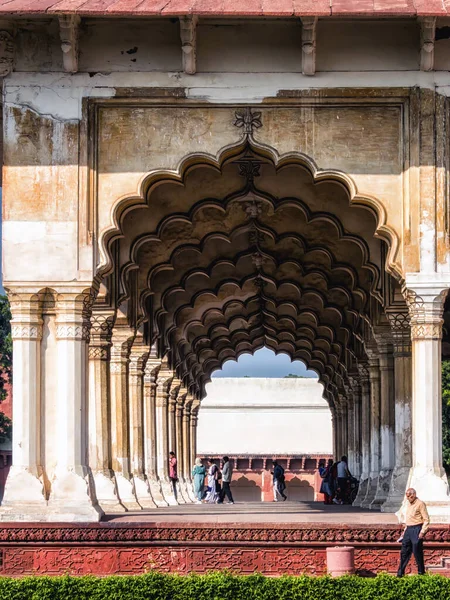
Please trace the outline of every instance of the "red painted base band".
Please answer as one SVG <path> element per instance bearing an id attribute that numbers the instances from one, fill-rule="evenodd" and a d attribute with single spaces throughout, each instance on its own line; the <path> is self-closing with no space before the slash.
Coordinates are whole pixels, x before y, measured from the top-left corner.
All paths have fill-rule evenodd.
<path id="1" fill-rule="evenodd" d="M 61 574 L 83 575 L 138 574 L 154 570 L 170 573 L 204 572 L 225 569 L 244 574 L 259 572 L 268 575 L 297 574 L 305 573 L 320 575 L 326 572 L 326 547 L 339 544 L 355 546 L 355 567 L 358 574 L 369 575 L 384 571 L 392 573 L 397 570 L 400 546 L 396 541 L 400 528 L 388 526 L 308 525 L 278 526 L 274 524 L 223 525 L 155 524 L 116 524 L 102 523 L 97 525 L 49 524 L 5 524 L 0 529 L 0 574 L 18 576 L 30 574 L 56 575 Z M 425 546 L 426 564 L 439 565 L 441 558 L 450 556 L 450 529 L 446 526 L 434 526 L 428 532 Z M 415 564 L 411 561 L 411 571 L 415 572 Z"/>

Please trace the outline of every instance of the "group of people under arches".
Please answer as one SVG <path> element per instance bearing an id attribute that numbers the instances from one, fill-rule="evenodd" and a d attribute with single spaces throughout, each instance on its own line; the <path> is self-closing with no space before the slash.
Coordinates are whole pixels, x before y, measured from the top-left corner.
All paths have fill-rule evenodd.
<path id="1" fill-rule="evenodd" d="M 195 497 L 198 504 L 205 503 L 211 504 L 215 503 L 222 504 L 226 496 L 229 504 L 234 504 L 234 500 L 231 491 L 230 485 L 232 477 L 233 468 L 228 456 L 224 456 L 221 463 L 221 468 L 210 459 L 206 459 L 206 468 L 200 458 L 196 458 L 195 465 L 192 472 Z"/>
<path id="2" fill-rule="evenodd" d="M 324 496 L 324 504 L 328 505 L 333 504 L 352 504 L 356 497 L 358 489 L 358 480 L 350 473 L 347 456 L 343 455 L 340 461 L 334 462 L 334 459 L 329 459 L 327 465 L 323 465 L 319 467 L 319 473 L 322 479 L 320 491 Z"/>

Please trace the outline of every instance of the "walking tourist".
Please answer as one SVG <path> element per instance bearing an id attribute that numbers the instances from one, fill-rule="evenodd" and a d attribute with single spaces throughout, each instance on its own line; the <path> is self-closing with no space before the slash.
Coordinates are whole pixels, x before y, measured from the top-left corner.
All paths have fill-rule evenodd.
<path id="1" fill-rule="evenodd" d="M 211 459 L 207 459 L 208 470 L 207 483 L 207 493 L 205 499 L 205 503 L 217 503 L 217 487 L 218 469 L 217 465 L 213 463 Z"/>
<path id="2" fill-rule="evenodd" d="M 286 489 L 284 470 L 282 466 L 278 464 L 277 460 L 273 459 L 273 466 L 274 467 L 273 474 L 273 479 L 274 501 L 277 502 L 279 496 L 285 501 L 287 500 L 287 496 L 284 493 L 285 487 Z"/>
<path id="3" fill-rule="evenodd" d="M 399 577 L 403 576 L 412 554 L 413 554 L 417 565 L 419 575 L 424 575 L 425 571 L 423 545 L 423 539 L 429 527 L 430 521 L 427 509 L 425 503 L 418 498 L 415 489 L 410 488 L 406 491 L 405 528 L 398 541 L 402 543 L 400 558 L 400 563 L 397 574 Z"/>
<path id="4" fill-rule="evenodd" d="M 347 502 L 348 498 L 348 491 L 351 475 L 348 466 L 348 461 L 347 456 L 343 455 L 341 459 L 337 464 L 337 484 L 336 488 L 337 496 L 333 501 L 337 504 L 343 504 Z"/>
<path id="5" fill-rule="evenodd" d="M 206 474 L 206 470 L 200 458 L 198 456 L 195 461 L 195 465 L 192 472 L 194 488 L 195 497 L 197 498 L 196 502 L 200 504 L 203 498 L 205 478 Z"/>
<path id="6" fill-rule="evenodd" d="M 223 456 L 222 477 L 222 489 L 219 498 L 218 503 L 223 503 L 225 496 L 226 495 L 230 504 L 234 504 L 234 502 L 230 487 L 232 477 L 232 473 L 233 469 L 228 456 Z"/>
<path id="7" fill-rule="evenodd" d="M 175 499 L 177 501 L 177 484 L 178 480 L 177 469 L 177 459 L 175 454 L 172 450 L 169 454 L 170 458 L 169 459 L 169 478 L 171 482 Z"/>
<path id="8" fill-rule="evenodd" d="M 334 493 L 335 484 L 333 474 L 333 459 L 329 459 L 326 467 L 320 467 L 319 471 L 322 481 L 320 489 L 320 493 L 324 494 L 324 504 L 328 505 L 332 504 Z"/>

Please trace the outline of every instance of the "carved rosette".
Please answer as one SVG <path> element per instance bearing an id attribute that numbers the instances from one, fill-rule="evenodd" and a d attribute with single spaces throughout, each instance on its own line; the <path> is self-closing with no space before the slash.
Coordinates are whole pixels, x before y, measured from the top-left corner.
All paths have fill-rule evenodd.
<path id="1" fill-rule="evenodd" d="M 444 303 L 449 289 L 445 289 L 438 291 L 429 291 L 429 293 L 419 295 L 411 289 L 407 289 L 405 293 L 405 297 L 409 311 L 411 330 L 411 340 L 442 340 L 443 312 Z"/>

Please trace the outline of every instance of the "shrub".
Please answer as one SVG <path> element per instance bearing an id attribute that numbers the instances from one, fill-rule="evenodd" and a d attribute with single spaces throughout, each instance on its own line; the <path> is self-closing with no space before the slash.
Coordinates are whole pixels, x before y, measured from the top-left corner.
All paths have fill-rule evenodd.
<path id="1" fill-rule="evenodd" d="M 0 600 L 350 600 L 448 600 L 450 596 L 450 580 L 440 576 L 408 576 L 401 579 L 388 575 L 381 575 L 375 578 L 344 577 L 333 579 L 329 577 L 288 576 L 269 578 L 261 575 L 239 576 L 226 573 L 213 573 L 205 575 L 192 575 L 186 576 L 152 573 L 138 576 L 115 576 L 100 578 L 91 576 L 79 577 L 66 576 L 60 577 L 34 576 L 15 579 L 0 576 Z"/>

